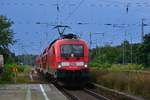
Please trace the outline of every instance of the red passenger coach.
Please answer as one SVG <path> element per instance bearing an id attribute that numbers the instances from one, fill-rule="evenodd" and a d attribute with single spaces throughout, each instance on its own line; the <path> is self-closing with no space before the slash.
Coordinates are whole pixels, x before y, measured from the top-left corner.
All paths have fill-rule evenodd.
<path id="1" fill-rule="evenodd" d="M 42 65 L 42 61 L 41 56 L 37 56 L 35 61 L 36 65 L 36 69 L 39 70 L 40 70 Z"/>
<path id="2" fill-rule="evenodd" d="M 55 79 L 58 81 L 65 83 L 80 83 L 78 84 L 84 83 L 84 84 L 88 82 L 89 78 L 88 69 L 88 64 L 87 66 L 88 60 L 88 47 L 84 40 L 79 39 L 76 35 L 72 34 L 67 34 L 69 35 L 63 35 L 58 39 L 54 41 L 50 44 L 48 48 L 45 49 L 42 55 L 41 54 L 42 63 L 41 67 L 44 74 L 53 76 L 54 80 Z M 52 78 L 52 77 L 48 77 L 51 78 Z"/>

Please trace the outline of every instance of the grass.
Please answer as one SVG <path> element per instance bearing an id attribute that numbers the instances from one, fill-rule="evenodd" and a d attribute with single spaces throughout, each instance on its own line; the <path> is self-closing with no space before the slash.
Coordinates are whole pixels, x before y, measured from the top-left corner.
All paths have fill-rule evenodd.
<path id="1" fill-rule="evenodd" d="M 19 73 L 17 76 L 16 83 L 22 84 L 25 83 L 30 83 L 31 79 L 30 81 L 29 75 L 25 75 L 24 73 Z"/>
<path id="2" fill-rule="evenodd" d="M 143 71 L 122 71 L 121 69 L 121 71 L 104 70 L 96 68 L 93 68 L 90 70 L 91 72 L 92 81 L 109 88 L 115 89 L 120 91 L 124 92 L 141 97 L 145 98 L 146 99 L 150 100 L 150 71 L 145 72 Z"/>
<path id="3" fill-rule="evenodd" d="M 29 74 L 21 73 L 20 73 L 17 75 L 16 84 L 22 84 L 31 83 L 35 83 L 35 84 L 40 82 L 37 80 L 31 80 L 29 76 Z"/>

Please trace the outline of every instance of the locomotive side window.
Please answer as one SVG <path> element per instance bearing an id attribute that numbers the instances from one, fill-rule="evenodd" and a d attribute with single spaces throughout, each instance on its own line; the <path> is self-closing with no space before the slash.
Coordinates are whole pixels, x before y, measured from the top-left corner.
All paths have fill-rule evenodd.
<path id="1" fill-rule="evenodd" d="M 74 56 L 75 57 L 83 57 L 84 55 L 84 50 L 83 45 L 77 44 L 64 44 L 66 45 L 61 45 L 61 57 L 71 57 L 72 53 Z"/>

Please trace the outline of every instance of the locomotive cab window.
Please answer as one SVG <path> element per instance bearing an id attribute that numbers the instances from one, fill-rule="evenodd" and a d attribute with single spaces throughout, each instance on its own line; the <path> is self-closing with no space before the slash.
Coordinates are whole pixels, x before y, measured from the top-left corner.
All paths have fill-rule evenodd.
<path id="1" fill-rule="evenodd" d="M 83 57 L 84 55 L 84 50 L 83 45 L 75 44 L 63 44 L 65 45 L 61 45 L 61 57 Z"/>

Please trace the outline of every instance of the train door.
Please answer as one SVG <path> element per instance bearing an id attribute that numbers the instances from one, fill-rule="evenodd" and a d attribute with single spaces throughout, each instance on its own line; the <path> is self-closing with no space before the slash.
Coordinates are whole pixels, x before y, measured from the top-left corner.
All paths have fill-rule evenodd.
<path id="1" fill-rule="evenodd" d="M 52 56 L 52 67 L 55 68 L 56 64 L 56 54 L 54 46 L 53 45 L 52 53 L 53 51 Z"/>

